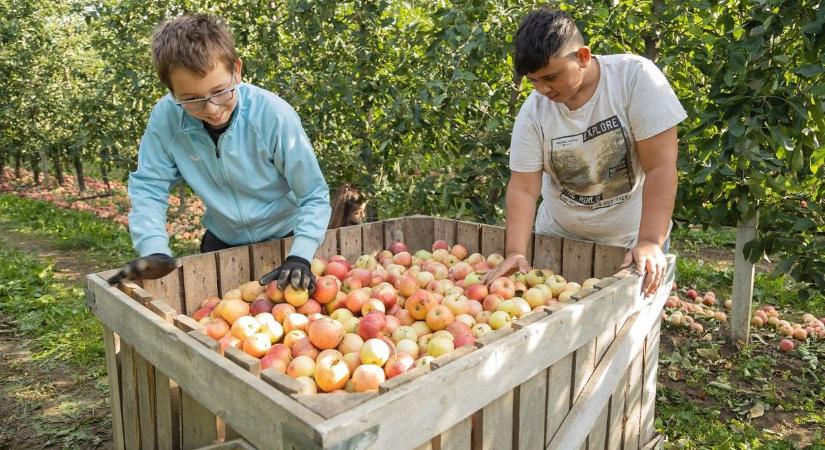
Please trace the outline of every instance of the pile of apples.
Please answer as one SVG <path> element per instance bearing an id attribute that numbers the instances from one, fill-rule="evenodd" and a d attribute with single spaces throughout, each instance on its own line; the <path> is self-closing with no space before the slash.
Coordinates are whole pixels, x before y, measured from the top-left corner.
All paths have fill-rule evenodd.
<path id="1" fill-rule="evenodd" d="M 584 287 L 591 287 L 600 280 L 592 278 L 581 283 L 570 282 L 548 270 L 538 269 L 495 279 L 488 286 L 482 282 L 485 273 L 502 262 L 505 257 L 495 253 L 485 257 L 479 253 L 469 254 L 466 246 L 438 240 L 432 246 L 432 251 L 420 250 L 413 255 L 402 241 L 393 242 L 389 249 L 359 257 L 352 266 L 343 256 L 336 255 L 326 260 L 315 258 L 311 263 L 316 282 L 313 292 L 288 287 L 281 292 L 275 281 L 264 287 L 252 280 L 222 296 L 207 298 L 191 317 L 203 325 L 202 331 L 220 343 L 221 350 L 234 346 L 261 360 L 261 370 L 272 368 L 301 382 L 306 393 L 325 392 L 376 392 L 380 384 L 462 346 L 475 344 L 476 339 L 495 330 L 510 326 L 512 321 L 557 302 L 569 302 L 571 296 Z"/>
<path id="2" fill-rule="evenodd" d="M 717 302 L 715 294 L 709 291 L 702 295 L 694 289 L 688 289 L 684 294 L 687 299 L 683 301 L 676 295 L 671 295 L 666 301 L 662 318 L 672 325 L 685 327 L 698 334 L 703 335 L 705 330 L 703 325 L 697 319 L 721 322 L 727 322 L 727 314 L 719 309 L 715 309 Z M 795 350 L 795 343 L 793 339 L 804 342 L 809 339 L 816 339 L 825 340 L 825 317 L 818 319 L 812 314 L 806 313 L 801 316 L 801 323 L 794 323 L 781 319 L 780 313 L 773 305 L 762 305 L 752 312 L 751 325 L 755 328 L 772 326 L 779 335 L 784 337 L 779 344 L 779 349 L 784 352 Z M 728 299 L 722 304 L 727 311 L 732 310 L 732 300 Z"/>

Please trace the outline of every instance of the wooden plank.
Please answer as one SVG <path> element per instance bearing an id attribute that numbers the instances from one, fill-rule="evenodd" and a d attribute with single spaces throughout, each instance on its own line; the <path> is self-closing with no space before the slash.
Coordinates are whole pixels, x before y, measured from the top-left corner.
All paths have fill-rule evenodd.
<path id="1" fill-rule="evenodd" d="M 744 246 L 757 237 L 758 214 L 752 218 L 738 224 L 736 236 L 733 284 L 731 297 L 733 305 L 731 313 L 730 327 L 731 339 L 736 344 L 742 345 L 749 343 L 749 332 L 751 317 L 754 275 L 754 265 L 744 256 Z"/>
<path id="2" fill-rule="evenodd" d="M 328 418 L 333 417 L 379 395 L 375 392 L 359 393 L 319 393 L 315 394 L 297 394 L 293 396 L 298 401 L 323 417 Z"/>
<path id="3" fill-rule="evenodd" d="M 451 247 L 455 242 L 456 221 L 451 219 L 435 218 L 434 221 L 434 240 L 445 240 Z M 430 252 L 431 248 L 426 250 Z"/>
<path id="4" fill-rule="evenodd" d="M 394 389 L 397 389 L 413 380 L 422 376 L 428 373 L 433 369 L 427 364 L 426 366 L 418 366 L 402 374 L 390 379 L 379 385 L 379 393 L 382 394 L 386 393 Z"/>
<path id="5" fill-rule="evenodd" d="M 230 290 L 238 288 L 243 284 L 251 281 L 250 260 L 250 252 L 248 246 L 241 246 L 220 251 L 216 253 L 219 287 L 218 292 L 222 294 Z"/>
<path id="6" fill-rule="evenodd" d="M 531 262 L 531 266 L 534 259 L 535 234 L 536 233 L 531 233 L 530 237 L 528 242 L 527 251 L 525 255 L 526 259 Z"/>
<path id="7" fill-rule="evenodd" d="M 571 403 L 572 381 L 573 373 L 574 353 L 569 353 L 547 370 L 546 410 L 545 431 L 545 447 L 552 440 L 563 421 L 570 408 Z"/>
<path id="8" fill-rule="evenodd" d="M 638 310 L 644 302 L 634 294 L 640 292 L 641 282 L 638 276 L 630 275 L 612 286 L 529 325 L 482 348 L 424 377 L 413 380 L 406 385 L 384 393 L 373 401 L 367 402 L 316 426 L 324 445 L 331 446 L 378 426 L 375 444 L 376 448 L 390 448 L 401 441 L 413 447 L 422 443 L 422 436 L 403 424 L 417 423 L 416 429 L 427 429 L 434 434 L 438 434 L 559 360 L 592 339 L 604 329 L 605 324 L 615 322 L 628 312 Z M 452 405 L 440 415 L 433 415 L 430 410 L 419 411 L 410 404 L 435 404 Z M 461 386 L 472 385 L 478 395 L 467 396 Z"/>
<path id="9" fill-rule="evenodd" d="M 124 339 L 140 342 L 147 360 L 177 382 L 182 388 L 191 392 L 208 393 L 199 398 L 207 409 L 221 412 L 223 420 L 230 419 L 238 431 L 249 439 L 252 444 L 258 447 L 267 447 L 272 442 L 282 442 L 282 426 L 289 426 L 315 442 L 321 443 L 320 434 L 314 430 L 323 419 L 288 396 L 276 390 L 263 381 L 244 371 L 234 363 L 207 349 L 173 326 L 165 322 L 146 309 L 136 304 L 121 292 L 108 286 L 107 282 L 94 274 L 87 277 L 94 294 L 90 308 L 104 324 L 119 332 Z M 259 427 L 260 422 L 273 425 L 268 427 Z"/>
<path id="10" fill-rule="evenodd" d="M 272 271 L 282 263 L 282 256 L 280 242 L 276 240 L 267 241 L 250 245 L 251 259 L 252 265 L 251 269 L 252 279 L 259 279 L 264 275 Z"/>
<path id="11" fill-rule="evenodd" d="M 171 398 L 172 392 L 169 378 L 158 369 L 154 367 L 155 391 L 156 419 L 156 429 L 157 445 L 158 449 L 169 450 L 173 449 L 173 443 L 178 442 L 179 434 L 176 426 L 179 424 L 177 416 L 173 418 L 172 409 L 172 402 Z"/>
<path id="12" fill-rule="evenodd" d="M 476 223 L 461 221 L 456 221 L 456 244 L 461 244 L 467 247 L 469 253 L 471 254 L 476 252 L 480 252 L 481 248 L 480 243 L 480 231 L 481 225 Z"/>
<path id="13" fill-rule="evenodd" d="M 626 372 L 619 381 L 612 394 L 609 402 L 607 448 L 610 449 L 622 449 L 623 441 L 624 419 L 625 402 L 627 389 L 627 382 L 628 376 Z"/>
<path id="14" fill-rule="evenodd" d="M 146 449 L 154 449 L 156 441 L 155 430 L 156 426 L 155 415 L 155 390 L 154 369 L 137 351 L 134 352 L 135 372 L 137 388 L 138 403 L 139 407 L 138 411 L 141 448 Z"/>
<path id="15" fill-rule="evenodd" d="M 665 440 L 664 436 L 656 434 L 652 439 L 643 446 L 641 450 L 654 450 L 663 449 Z"/>
<path id="16" fill-rule="evenodd" d="M 565 275 L 562 272 L 562 239 L 556 237 L 536 234 L 534 238 L 533 263 L 533 267 L 541 269 L 548 269 L 552 271 L 556 274 L 560 274 Z"/>
<path id="17" fill-rule="evenodd" d="M 159 300 L 152 300 L 148 306 L 149 310 L 156 314 L 163 320 L 169 323 L 172 323 L 174 319 L 178 314 L 173 308 Z"/>
<path id="18" fill-rule="evenodd" d="M 381 222 L 384 227 L 384 248 L 388 249 L 393 242 L 400 241 L 405 242 L 405 237 L 403 225 L 403 221 L 399 219 L 394 219 Z"/>
<path id="19" fill-rule="evenodd" d="M 152 297 L 165 303 L 179 313 L 185 312 L 182 293 L 182 289 L 180 281 L 182 277 L 182 269 L 179 267 L 160 279 L 152 280 L 143 280 L 141 283 L 143 287 Z"/>
<path id="20" fill-rule="evenodd" d="M 628 386 L 625 410 L 625 423 L 623 440 L 624 442 L 624 449 L 639 449 L 639 444 L 641 420 L 640 421 L 641 409 L 642 373 L 642 359 L 643 353 L 640 349 L 628 368 Z"/>
<path id="21" fill-rule="evenodd" d="M 593 293 L 598 291 L 598 289 L 590 288 L 583 288 L 574 294 L 570 296 L 570 300 L 575 302 L 580 301 Z"/>
<path id="22" fill-rule="evenodd" d="M 290 254 L 292 244 L 294 241 L 294 237 L 286 237 L 279 240 L 281 247 L 281 254 L 285 260 Z"/>
<path id="23" fill-rule="evenodd" d="M 587 438 L 587 448 L 595 450 L 605 450 L 607 443 L 607 430 L 609 407 L 609 397 L 607 402 L 606 402 L 598 416 Z"/>
<path id="24" fill-rule="evenodd" d="M 467 417 L 467 418 L 457 423 L 457 424 L 446 430 L 440 435 L 440 450 L 468 450 L 471 448 L 472 422 L 472 417 Z"/>
<path id="25" fill-rule="evenodd" d="M 140 286 L 133 282 L 127 280 L 119 283 L 119 288 L 132 298 L 140 303 L 144 306 L 148 306 L 148 303 L 152 301 L 153 299 L 150 293 L 149 293 Z"/>
<path id="26" fill-rule="evenodd" d="M 353 265 L 357 259 L 361 254 L 362 245 L 361 241 L 362 237 L 360 226 L 356 225 L 356 226 L 343 227 L 338 229 L 339 244 L 340 254 L 346 258 Z"/>
<path id="27" fill-rule="evenodd" d="M 490 450 L 505 450 L 513 448 L 513 431 L 514 391 L 506 392 L 495 400 L 483 408 L 480 432 L 481 449 Z"/>
<path id="28" fill-rule="evenodd" d="M 107 375 L 110 393 L 110 400 L 112 412 L 112 430 L 113 446 L 116 450 L 120 450 L 124 449 L 124 428 L 122 410 L 118 367 L 114 333 L 105 325 L 103 325 L 103 337 Z"/>
<path id="29" fill-rule="evenodd" d="M 627 252 L 627 248 L 608 246 L 600 244 L 596 244 L 594 249 L 593 266 L 593 276 L 597 278 L 602 278 L 610 276 L 621 270 L 619 268 L 622 263 Z"/>
<path id="30" fill-rule="evenodd" d="M 260 372 L 260 377 L 261 379 L 281 392 L 289 395 L 301 392 L 303 388 L 302 384 L 296 380 L 279 372 L 273 368 L 269 368 Z"/>
<path id="31" fill-rule="evenodd" d="M 574 376 L 572 397 L 574 404 L 593 373 L 595 369 L 596 351 L 596 338 L 575 351 Z"/>
<path id="32" fill-rule="evenodd" d="M 497 341 L 503 337 L 513 333 L 515 330 L 512 326 L 508 326 L 487 333 L 480 337 L 475 341 L 475 345 L 480 348 L 489 345 L 494 342 Z"/>
<path id="33" fill-rule="evenodd" d="M 505 236 L 506 232 L 504 227 L 501 227 L 489 225 L 481 225 L 481 232 L 480 253 L 486 257 L 492 253 L 498 253 L 503 255 L 505 252 Z"/>
<path id="34" fill-rule="evenodd" d="M 124 430 L 125 447 L 127 450 L 140 448 L 139 409 L 137 394 L 137 385 L 135 372 L 134 355 L 134 349 L 126 340 L 121 339 L 120 347 L 121 390 L 122 410 Z"/>
<path id="35" fill-rule="evenodd" d="M 362 250 L 363 254 L 372 254 L 380 251 L 384 249 L 384 227 L 382 222 L 372 222 L 370 223 L 366 223 L 362 225 Z"/>
<path id="36" fill-rule="evenodd" d="M 595 289 L 599 289 L 600 290 L 605 288 L 613 283 L 619 279 L 613 276 L 609 276 L 607 277 L 601 278 L 599 282 L 597 282 L 594 286 Z"/>
<path id="37" fill-rule="evenodd" d="M 190 315 L 196 311 L 201 303 L 209 296 L 219 296 L 218 287 L 215 255 L 211 253 L 207 253 L 183 258 L 182 263 L 183 277 L 185 314 Z"/>
<path id="38" fill-rule="evenodd" d="M 610 325 L 598 336 L 596 340 L 596 344 L 595 361 L 594 368 L 598 366 L 599 363 L 602 359 L 607 350 L 614 340 L 616 331 L 616 323 Z"/>
<path id="39" fill-rule="evenodd" d="M 181 314 L 174 318 L 174 325 L 179 329 L 185 332 L 189 332 L 195 330 L 201 330 L 203 327 L 203 325 L 195 321 L 191 317 Z"/>
<path id="40" fill-rule="evenodd" d="M 218 420 L 215 414 L 210 411 L 187 391 L 181 390 L 181 437 L 183 448 L 194 448 L 214 444 L 218 438 Z M 220 346 L 217 341 L 205 335 L 200 330 L 191 330 L 187 334 L 209 350 L 216 353 L 220 353 Z"/>
<path id="41" fill-rule="evenodd" d="M 543 448 L 545 443 L 545 431 L 547 384 L 548 370 L 543 370 L 526 381 L 517 388 L 517 405 L 515 411 L 517 419 L 518 429 L 514 436 L 517 440 L 515 448 L 527 450 Z"/>
<path id="42" fill-rule="evenodd" d="M 244 439 L 235 439 L 225 442 L 207 446 L 201 447 L 196 450 L 256 450 L 249 442 Z"/>
<path id="43" fill-rule="evenodd" d="M 228 347 L 224 351 L 224 356 L 242 367 L 246 371 L 250 373 L 254 376 L 259 377 L 261 372 L 261 367 L 260 360 L 237 348 Z"/>
<path id="44" fill-rule="evenodd" d="M 562 270 L 562 274 L 566 280 L 581 283 L 586 279 L 592 277 L 593 269 L 594 242 L 566 239 L 563 241 Z"/>
<path id="45" fill-rule="evenodd" d="M 653 439 L 655 434 L 654 423 L 656 396 L 656 390 L 659 346 L 661 323 L 661 318 L 659 317 L 651 329 L 645 342 L 643 362 L 643 383 L 641 411 L 641 430 L 640 443 L 647 443 Z"/>
<path id="46" fill-rule="evenodd" d="M 430 369 L 435 370 L 444 367 L 445 365 L 458 359 L 476 350 L 476 346 L 468 344 L 458 348 L 450 352 L 437 357 L 430 362 Z"/>
<path id="47" fill-rule="evenodd" d="M 319 247 L 315 254 L 315 258 L 321 258 L 327 261 L 330 257 L 338 254 L 338 244 L 337 229 L 331 229 L 326 231 L 325 239 Z"/>
<path id="48" fill-rule="evenodd" d="M 434 242 L 434 222 L 431 217 L 421 216 L 411 216 L 403 219 L 404 234 L 409 251 L 413 254 L 422 249 L 430 251 Z"/>

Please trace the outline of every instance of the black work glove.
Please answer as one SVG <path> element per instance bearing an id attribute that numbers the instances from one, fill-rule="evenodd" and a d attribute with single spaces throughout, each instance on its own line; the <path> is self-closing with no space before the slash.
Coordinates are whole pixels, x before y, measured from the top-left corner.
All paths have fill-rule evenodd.
<path id="1" fill-rule="evenodd" d="M 124 280 L 134 280 L 155 279 L 163 277 L 176 269 L 177 263 L 175 259 L 165 254 L 157 253 L 144 257 L 135 259 L 129 263 L 115 275 L 108 279 L 109 284 L 115 284 Z"/>
<path id="2" fill-rule="evenodd" d="M 282 265 L 274 270 L 264 275 L 259 281 L 260 285 L 266 285 L 276 279 L 279 289 L 284 290 L 289 283 L 295 289 L 307 289 L 313 292 L 315 284 L 315 277 L 311 270 L 310 262 L 300 257 L 292 255 L 286 258 Z"/>

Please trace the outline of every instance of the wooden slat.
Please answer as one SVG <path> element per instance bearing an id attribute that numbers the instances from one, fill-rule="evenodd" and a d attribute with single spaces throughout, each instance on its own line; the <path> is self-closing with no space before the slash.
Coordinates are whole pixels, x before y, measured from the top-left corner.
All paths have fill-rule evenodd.
<path id="1" fill-rule="evenodd" d="M 406 242 L 409 249 L 412 254 L 419 250 L 423 249 L 429 251 L 432 249 L 432 245 L 434 241 L 434 220 L 430 217 L 417 216 L 402 218 Z"/>
<path id="2" fill-rule="evenodd" d="M 339 243 L 340 254 L 346 258 L 350 263 L 354 264 L 357 259 L 361 254 L 362 245 L 361 241 L 362 237 L 360 226 L 356 225 L 356 226 L 343 227 L 338 229 Z"/>
<path id="3" fill-rule="evenodd" d="M 248 246 L 241 246 L 220 251 L 216 253 L 219 285 L 219 292 L 222 294 L 238 287 L 251 280 L 250 261 L 250 252 Z"/>
<path id="4" fill-rule="evenodd" d="M 471 417 L 468 417 L 442 433 L 440 436 L 440 450 L 467 450 L 471 449 L 472 421 Z"/>
<path id="5" fill-rule="evenodd" d="M 612 394 L 609 402 L 608 425 L 607 448 L 611 450 L 614 449 L 622 449 L 624 424 L 625 399 L 626 398 L 628 374 L 626 372 L 619 381 Z"/>
<path id="6" fill-rule="evenodd" d="M 290 254 L 292 244 L 294 241 L 294 236 L 288 237 L 280 239 L 281 253 L 285 260 Z"/>
<path id="7" fill-rule="evenodd" d="M 159 300 L 152 300 L 148 306 L 149 310 L 156 314 L 163 320 L 169 323 L 172 323 L 174 319 L 179 313 L 165 303 L 164 303 Z"/>
<path id="8" fill-rule="evenodd" d="M 394 219 L 381 222 L 384 227 L 384 248 L 388 249 L 393 242 L 400 241 L 405 242 L 405 237 L 403 225 L 403 221 L 399 219 Z"/>
<path id="9" fill-rule="evenodd" d="M 299 392 L 303 389 L 303 385 L 296 380 L 279 372 L 273 368 L 269 368 L 260 372 L 260 377 L 261 379 L 281 392 L 288 395 L 294 394 Z"/>
<path id="10" fill-rule="evenodd" d="M 144 306 L 148 306 L 148 303 L 152 301 L 153 299 L 150 293 L 149 293 L 137 284 L 131 281 L 123 281 L 118 284 L 118 286 L 121 290 Z"/>
<path id="11" fill-rule="evenodd" d="M 325 238 L 321 245 L 319 247 L 315 254 L 315 257 L 320 258 L 327 260 L 332 256 L 338 254 L 338 244 L 337 229 L 331 229 L 326 231 Z"/>
<path id="12" fill-rule="evenodd" d="M 139 342 L 147 360 L 175 380 L 182 388 L 194 393 L 203 393 L 199 398 L 208 409 L 222 412 L 253 445 L 263 448 L 274 442 L 282 442 L 282 425 L 288 426 L 315 442 L 321 442 L 320 434 L 314 430 L 324 419 L 229 361 L 203 347 L 186 334 L 160 319 L 151 312 L 134 302 L 121 292 L 108 286 L 107 282 L 94 274 L 86 277 L 94 293 L 94 300 L 89 306 L 92 311 L 104 323 L 114 330 L 118 330 L 123 339 Z M 259 423 L 269 423 L 270 427 L 259 427 Z"/>
<path id="13" fill-rule="evenodd" d="M 556 274 L 560 274 L 565 275 L 562 272 L 562 239 L 550 236 L 536 234 L 534 238 L 533 261 L 533 267 L 541 269 L 548 269 L 552 271 Z"/>
<path id="14" fill-rule="evenodd" d="M 573 377 L 574 353 L 569 353 L 547 370 L 546 410 L 545 431 L 545 445 L 549 443 L 555 435 L 570 408 Z"/>
<path id="15" fill-rule="evenodd" d="M 654 424 L 657 376 L 661 318 L 656 321 L 645 342 L 643 373 L 644 378 L 644 382 L 642 394 L 641 417 L 641 433 L 640 444 L 647 443 L 653 439 L 655 434 Z"/>
<path id="16" fill-rule="evenodd" d="M 195 330 L 201 330 L 203 327 L 203 325 L 195 321 L 191 317 L 181 314 L 174 318 L 173 322 L 176 327 L 181 330 L 185 332 L 189 332 Z"/>
<path id="17" fill-rule="evenodd" d="M 137 385 L 135 372 L 134 355 L 134 348 L 121 338 L 120 348 L 121 390 L 122 410 L 124 430 L 125 447 L 127 450 L 140 448 L 139 409 L 137 394 Z"/>
<path id="18" fill-rule="evenodd" d="M 513 333 L 516 330 L 511 326 L 505 327 L 487 333 L 480 337 L 475 341 L 475 345 L 480 348 L 495 342 L 503 337 Z"/>
<path id="19" fill-rule="evenodd" d="M 480 253 L 486 257 L 487 256 L 492 253 L 498 253 L 503 255 L 505 252 L 505 228 L 491 225 L 481 225 L 481 238 Z"/>
<path id="20" fill-rule="evenodd" d="M 586 279 L 592 277 L 593 269 L 593 259 L 594 243 L 590 242 L 565 239 L 563 243 L 562 270 L 562 274 L 566 280 L 581 283 Z"/>
<path id="21" fill-rule="evenodd" d="M 170 450 L 174 448 L 173 443 L 177 443 L 179 438 L 179 417 L 173 416 L 172 405 L 172 392 L 169 378 L 158 369 L 154 368 L 155 390 L 156 420 L 156 432 L 158 449 Z"/>
<path id="22" fill-rule="evenodd" d="M 589 380 L 595 369 L 596 351 L 596 339 L 594 339 L 575 351 L 575 364 L 573 390 L 572 395 L 573 403 L 577 400 L 585 385 Z"/>
<path id="23" fill-rule="evenodd" d="M 602 410 L 596 420 L 587 438 L 587 449 L 601 450 L 605 449 L 607 444 L 607 430 L 609 406 L 609 397 L 607 402 L 605 404 Z"/>
<path id="24" fill-rule="evenodd" d="M 513 448 L 513 431 L 514 391 L 510 390 L 483 408 L 480 433 L 481 449 L 488 450 L 505 450 Z"/>
<path id="25" fill-rule="evenodd" d="M 380 222 L 373 222 L 369 223 L 366 223 L 361 226 L 362 232 L 362 250 L 363 254 L 371 254 L 375 252 L 379 252 L 384 249 L 384 225 Z"/>
<path id="26" fill-rule="evenodd" d="M 456 223 L 456 244 L 461 244 L 467 247 L 469 253 L 471 254 L 476 252 L 480 252 L 481 248 L 480 243 L 480 224 L 470 222 L 458 221 Z"/>
<path id="27" fill-rule="evenodd" d="M 159 300 L 165 303 L 179 313 L 185 312 L 182 294 L 182 290 L 180 280 L 182 276 L 182 270 L 180 267 L 160 279 L 152 280 L 142 280 L 142 287 L 154 298 Z"/>
<path id="28" fill-rule="evenodd" d="M 379 393 L 383 394 L 390 391 L 401 387 L 413 380 L 422 376 L 428 373 L 432 370 L 429 365 L 416 367 L 402 374 L 390 379 L 379 385 Z"/>
<path id="29" fill-rule="evenodd" d="M 625 410 L 624 450 L 639 449 L 639 444 L 641 420 L 641 400 L 643 379 L 642 378 L 642 361 L 643 353 L 640 348 L 628 369 L 629 376 Z"/>
<path id="30" fill-rule="evenodd" d="M 106 325 L 102 325 L 107 375 L 109 385 L 112 414 L 112 431 L 113 445 L 116 450 L 120 450 L 124 449 L 124 429 L 120 389 L 120 378 L 118 370 L 117 355 L 115 344 L 115 337 L 112 331 Z"/>
<path id="31" fill-rule="evenodd" d="M 458 359 L 462 357 L 471 352 L 476 350 L 476 346 L 468 344 L 458 348 L 450 352 L 437 357 L 430 362 L 430 369 L 435 370 L 444 367 L 445 365 Z"/>
<path id="32" fill-rule="evenodd" d="M 249 442 L 244 439 L 233 439 L 226 442 L 216 444 L 198 448 L 197 450 L 256 450 Z"/>
<path id="33" fill-rule="evenodd" d="M 156 441 L 155 428 L 156 430 L 155 413 L 155 392 L 154 367 L 150 364 L 135 350 L 134 357 L 139 409 L 138 413 L 140 426 L 140 440 L 142 449 L 154 449 Z"/>
<path id="34" fill-rule="evenodd" d="M 218 420 L 215 414 L 210 411 L 193 397 L 189 392 L 181 390 L 181 424 L 182 448 L 195 448 L 214 444 L 218 438 Z M 187 334 L 212 352 L 219 353 L 221 348 L 216 341 L 197 330 L 191 330 Z"/>
<path id="35" fill-rule="evenodd" d="M 545 433 L 547 382 L 548 370 L 543 370 L 519 386 L 517 392 L 517 416 L 518 430 L 515 434 L 517 441 L 517 448 L 525 450 L 543 448 L 545 443 Z"/>
<path id="36" fill-rule="evenodd" d="M 603 278 L 614 274 L 619 271 L 619 267 L 622 263 L 627 251 L 626 249 L 619 247 L 615 247 L 596 244 L 594 249 L 593 268 L 593 276 L 597 278 Z"/>
<path id="37" fill-rule="evenodd" d="M 196 311 L 203 300 L 210 296 L 219 296 L 218 290 L 216 264 L 214 253 L 205 253 L 207 254 L 196 255 L 185 258 L 182 261 L 185 314 L 190 315 Z"/>
<path id="38" fill-rule="evenodd" d="M 259 377 L 261 372 L 261 367 L 260 360 L 239 349 L 230 347 L 224 350 L 224 356 L 242 367 L 246 371 L 250 373 L 254 376 Z"/>
<path id="39" fill-rule="evenodd" d="M 534 259 L 535 234 L 536 233 L 531 233 L 528 243 L 526 255 L 525 255 L 527 260 L 531 262 L 531 266 Z M 505 242 L 506 244 L 506 239 Z"/>
<path id="40" fill-rule="evenodd" d="M 449 245 L 453 245 L 455 242 L 456 221 L 451 219 L 435 218 L 434 221 L 434 240 L 445 240 Z M 426 250 L 430 252 L 431 248 Z"/>
<path id="41" fill-rule="evenodd" d="M 378 394 L 374 392 L 362 393 L 319 393 L 315 394 L 297 394 L 293 396 L 298 401 L 323 417 L 328 418 L 333 417 L 341 412 L 346 411 L 356 406 L 377 396 Z"/>
<path id="42" fill-rule="evenodd" d="M 271 240 L 265 242 L 254 244 L 250 246 L 251 257 L 252 265 L 251 269 L 252 279 L 259 279 L 267 273 L 273 270 L 281 264 L 282 260 L 282 256 L 280 242 L 276 240 Z"/>

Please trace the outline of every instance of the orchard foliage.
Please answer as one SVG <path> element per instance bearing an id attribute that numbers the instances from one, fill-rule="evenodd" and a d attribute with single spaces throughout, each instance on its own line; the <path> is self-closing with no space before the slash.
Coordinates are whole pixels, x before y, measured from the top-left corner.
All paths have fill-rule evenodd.
<path id="1" fill-rule="evenodd" d="M 152 71 L 148 47 L 151 32 L 162 18 L 188 11 L 209 10 L 226 18 L 236 37 L 246 80 L 276 92 L 296 108 L 313 142 L 331 187 L 352 181 L 368 192 L 377 218 L 419 213 L 440 215 L 489 223 L 502 221 L 510 133 L 516 110 L 529 93 L 530 85 L 512 76 L 511 39 L 521 17 L 539 2 L 507 0 L 406 1 L 384 0 L 235 0 L 219 2 L 204 0 L 76 0 L 19 2 L 0 0 L 0 90 L 5 101 L 0 111 L 0 174 L 3 166 L 27 167 L 60 179 L 64 165 L 106 176 L 111 170 L 121 178 L 136 165 L 136 148 L 152 106 L 165 92 Z M 723 2 L 662 0 L 595 2 L 578 0 L 557 4 L 575 16 L 595 53 L 633 52 L 650 57 L 663 69 L 690 115 L 680 129 L 680 184 L 675 217 L 693 223 L 732 225 L 759 212 L 760 235 L 747 249 L 754 261 L 764 253 L 780 260 L 777 269 L 825 290 L 825 188 L 823 184 L 825 96 L 825 2 L 810 0 L 728 0 Z"/>

